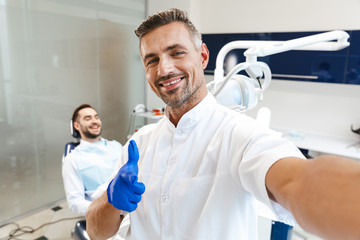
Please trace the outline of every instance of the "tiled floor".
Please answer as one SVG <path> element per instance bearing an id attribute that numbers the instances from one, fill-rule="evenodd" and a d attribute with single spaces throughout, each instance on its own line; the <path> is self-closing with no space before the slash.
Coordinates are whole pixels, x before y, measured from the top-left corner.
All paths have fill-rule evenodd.
<path id="1" fill-rule="evenodd" d="M 8 225 L 0 228 L 0 240 L 69 240 L 73 239 L 71 234 L 77 221 L 85 218 L 74 214 L 69 211 L 67 204 L 64 200 L 47 208 L 34 213 L 30 215 L 14 221 L 18 226 L 14 224 Z M 291 236 L 291 240 L 322 240 L 305 232 L 302 229 L 295 227 Z M 269 239 L 271 228 L 270 230 L 271 220 L 263 220 L 259 226 L 259 240 L 265 240 Z M 19 226 L 25 230 L 38 229 L 36 232 L 19 235 L 23 232 L 20 231 L 15 234 L 13 238 L 9 238 L 9 234 Z M 122 236 L 128 231 L 126 225 L 129 223 L 128 220 L 124 222 L 125 227 L 120 227 L 121 236 Z M 116 238 L 121 239 L 123 238 Z"/>
<path id="2" fill-rule="evenodd" d="M 28 233 L 24 234 L 20 231 L 14 235 L 19 237 L 9 238 L 9 233 L 18 227 L 14 224 L 8 225 L 0 228 L 0 240 L 16 239 L 27 240 L 65 240 L 72 239 L 71 233 L 74 228 L 77 221 L 85 218 L 80 216 L 70 213 L 66 202 L 63 201 L 47 209 L 42 210 L 31 215 L 15 221 L 17 224 L 25 230 L 31 230 L 30 228 L 34 229 L 41 227 L 39 230 L 32 233 Z M 49 225 L 47 225 L 40 227 L 45 224 Z M 54 224 L 48 224 L 52 222 Z"/>

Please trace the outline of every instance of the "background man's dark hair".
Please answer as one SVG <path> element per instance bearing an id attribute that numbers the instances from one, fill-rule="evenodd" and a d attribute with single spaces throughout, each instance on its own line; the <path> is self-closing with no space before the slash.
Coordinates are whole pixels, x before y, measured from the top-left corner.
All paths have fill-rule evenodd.
<path id="1" fill-rule="evenodd" d="M 85 108 L 91 108 L 95 110 L 91 105 L 87 104 L 83 104 L 81 105 L 75 109 L 75 110 L 72 116 L 72 123 L 73 123 L 77 120 L 79 113 L 79 111 Z"/>

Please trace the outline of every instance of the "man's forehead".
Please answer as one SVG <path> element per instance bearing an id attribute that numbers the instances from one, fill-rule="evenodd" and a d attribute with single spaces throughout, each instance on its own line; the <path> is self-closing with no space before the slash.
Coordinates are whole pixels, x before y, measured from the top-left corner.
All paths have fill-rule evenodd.
<path id="1" fill-rule="evenodd" d="M 90 108 L 84 108 L 79 111 L 79 115 L 82 117 L 94 115 L 97 115 L 97 113 L 94 109 Z"/>
<path id="2" fill-rule="evenodd" d="M 172 22 L 172 23 L 161 26 L 154 29 L 144 35 L 140 40 L 140 53 L 142 57 L 148 54 L 153 54 L 153 51 L 158 50 L 164 51 L 168 50 L 174 46 L 180 47 L 183 46 L 184 48 L 184 42 L 187 38 L 191 43 L 193 42 L 191 36 L 190 32 L 184 24 L 180 22 Z"/>

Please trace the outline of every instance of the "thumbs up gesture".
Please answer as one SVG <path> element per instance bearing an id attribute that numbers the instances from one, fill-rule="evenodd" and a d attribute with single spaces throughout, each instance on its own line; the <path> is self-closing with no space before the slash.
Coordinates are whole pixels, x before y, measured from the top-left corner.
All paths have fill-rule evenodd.
<path id="1" fill-rule="evenodd" d="M 115 208 L 129 212 L 133 211 L 137 208 L 137 204 L 141 201 L 141 196 L 145 191 L 145 186 L 142 182 L 138 182 L 138 164 L 139 154 L 137 146 L 134 140 L 131 140 L 128 147 L 128 162 L 121 167 L 117 174 L 108 186 L 107 190 L 107 194 L 108 202 L 114 206 Z"/>

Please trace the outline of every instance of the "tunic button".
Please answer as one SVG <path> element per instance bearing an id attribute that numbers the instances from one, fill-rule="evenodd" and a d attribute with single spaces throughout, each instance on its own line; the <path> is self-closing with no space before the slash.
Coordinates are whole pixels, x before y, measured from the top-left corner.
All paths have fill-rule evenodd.
<path id="1" fill-rule="evenodd" d="M 162 200 L 163 202 L 167 202 L 169 200 L 169 196 L 167 195 L 162 195 Z"/>

